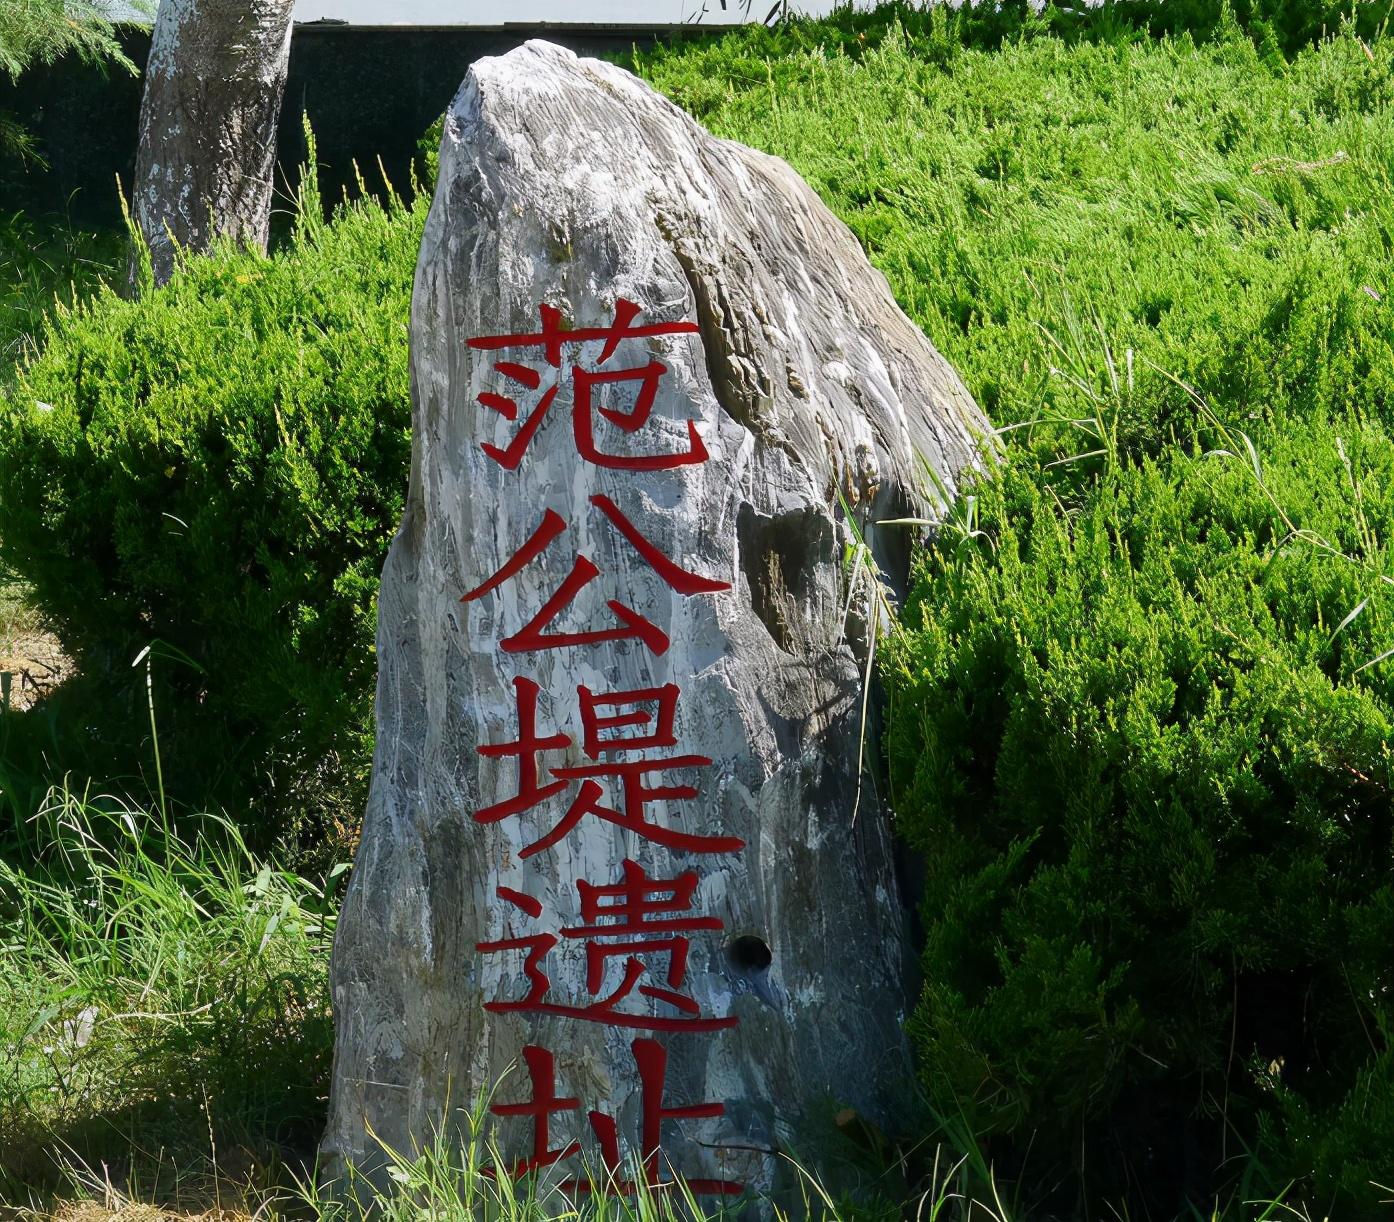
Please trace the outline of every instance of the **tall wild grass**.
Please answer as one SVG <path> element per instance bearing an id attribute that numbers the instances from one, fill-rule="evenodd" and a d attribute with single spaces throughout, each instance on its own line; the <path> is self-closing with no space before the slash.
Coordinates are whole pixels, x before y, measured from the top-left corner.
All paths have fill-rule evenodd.
<path id="1" fill-rule="evenodd" d="M 111 798 L 57 786 L 19 836 L 17 850 L 0 857 L 0 1183 L 10 1200 L 55 1181 L 63 1166 L 129 1166 L 133 1150 L 147 1165 L 158 1165 L 160 1150 L 186 1170 L 212 1147 L 303 1150 L 319 1136 L 332 1040 L 325 968 L 335 913 L 331 887 L 251 857 L 233 823 L 213 816 L 186 820 L 178 833 L 157 813 Z"/>

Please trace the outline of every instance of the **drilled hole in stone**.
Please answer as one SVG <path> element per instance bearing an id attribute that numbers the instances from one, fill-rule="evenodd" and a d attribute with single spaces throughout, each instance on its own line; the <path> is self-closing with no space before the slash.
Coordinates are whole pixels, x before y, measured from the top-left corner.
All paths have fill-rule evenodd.
<path id="1" fill-rule="evenodd" d="M 772 951 L 764 940 L 754 935 L 740 935 L 731 940 L 727 947 L 727 956 L 733 967 L 743 971 L 752 972 L 767 969 L 772 963 Z"/>

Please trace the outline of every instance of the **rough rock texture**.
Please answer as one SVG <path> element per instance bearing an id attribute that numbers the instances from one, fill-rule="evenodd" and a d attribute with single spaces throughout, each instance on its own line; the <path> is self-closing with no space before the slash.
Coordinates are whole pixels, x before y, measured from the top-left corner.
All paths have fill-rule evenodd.
<path id="1" fill-rule="evenodd" d="M 146 66 L 134 191 L 134 217 L 150 249 L 155 284 L 165 284 L 173 270 L 176 247 L 205 252 L 216 236 L 265 250 L 268 240 L 277 126 L 289 61 L 293 0 L 160 0 Z M 130 278 L 136 279 L 134 258 Z"/>
<path id="2" fill-rule="evenodd" d="M 415 445 L 408 506 L 383 574 L 379 630 L 378 747 L 365 826 L 333 956 L 337 1046 L 326 1152 L 329 1172 L 378 1163 L 373 1135 L 400 1151 L 426 1141 L 443 1116 L 494 1085 L 529 1043 L 554 1052 L 557 1094 L 579 1097 L 581 1108 L 551 1115 L 550 1149 L 578 1138 L 593 1166 L 599 1160 L 586 1109 L 614 1116 L 623 1152 L 637 1152 L 642 1117 L 632 1040 L 652 1036 L 668 1048 L 665 1107 L 721 1102 L 725 1115 L 663 1124 L 664 1170 L 769 1188 L 778 1145 L 813 1152 L 839 1106 L 885 1122 L 906 1082 L 903 924 L 886 813 L 868 782 L 853 819 L 861 715 L 859 658 L 847 640 L 844 502 L 866 523 L 934 508 L 925 463 L 950 492 L 986 425 L 958 377 L 900 310 L 850 234 L 785 163 L 710 135 L 631 75 L 541 41 L 473 66 L 446 119 L 438 185 L 419 260 L 411 326 Z M 484 953 L 476 945 L 583 925 L 575 881 L 613 886 L 627 857 L 661 880 L 697 871 L 694 912 L 719 918 L 725 929 L 694 931 L 683 989 L 704 1015 L 739 1019 L 733 1028 L 658 1034 L 552 1014 L 486 1013 L 485 1002 L 528 996 L 523 949 Z M 740 852 L 684 853 L 591 815 L 545 852 L 520 855 L 563 817 L 575 788 L 522 815 L 482 824 L 472 814 L 517 793 L 519 760 L 476 751 L 518 738 L 517 675 L 539 683 L 537 734 L 570 734 L 575 744 L 542 756 L 544 767 L 584 764 L 577 692 L 680 685 L 676 751 L 708 756 L 713 764 L 646 779 L 649 785 L 692 783 L 698 796 L 648 804 L 646 818 L 682 832 L 744 839 Z M 666 365 L 650 420 L 629 434 L 619 428 L 637 387 L 611 385 L 591 416 L 602 451 L 632 455 L 687 452 L 693 420 L 709 460 L 662 471 L 623 470 L 582 461 L 573 424 L 572 370 L 632 369 L 656 358 Z M 615 626 L 605 600 L 617 597 L 672 638 L 662 655 L 634 639 L 507 653 L 499 648 L 557 591 L 579 550 L 600 569 L 551 630 Z M 538 332 L 541 304 L 557 307 L 566 328 L 608 326 L 621 298 L 643 307 L 633 325 L 695 320 L 701 333 L 625 339 L 605 362 L 600 341 L 564 345 L 555 370 L 538 349 L 472 350 L 469 339 Z M 588 992 L 583 940 L 562 938 L 547 956 L 548 1002 L 582 1006 L 618 988 L 623 958 L 609 959 L 604 989 Z M 605 494 L 647 540 L 685 569 L 732 587 L 685 597 L 663 581 L 590 500 Z M 515 576 L 465 603 L 531 536 L 550 509 L 567 529 Z M 503 469 L 480 446 L 510 444 L 553 379 L 561 389 L 516 471 Z M 869 528 L 890 578 L 904 581 L 903 527 Z M 492 1131 L 510 1160 L 532 1154 L 532 1124 L 499 1117 Z M 529 1075 L 519 1068 L 498 1087 L 496 1102 L 530 1099 Z M 633 994 L 618 1011 L 680 1017 L 671 1003 Z M 494 368 L 502 360 L 541 371 L 536 392 Z M 516 420 L 480 404 L 480 394 L 517 398 Z M 497 896 L 499 884 L 528 896 L 540 918 Z M 662 955 L 640 983 L 668 984 Z"/>

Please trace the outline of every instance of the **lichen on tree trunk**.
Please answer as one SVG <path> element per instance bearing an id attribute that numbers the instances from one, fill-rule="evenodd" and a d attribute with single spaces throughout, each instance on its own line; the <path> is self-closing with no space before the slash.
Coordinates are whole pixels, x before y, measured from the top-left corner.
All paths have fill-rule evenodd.
<path id="1" fill-rule="evenodd" d="M 155 284 L 164 284 L 172 273 L 177 248 L 201 253 L 221 236 L 264 251 L 268 239 L 275 159 L 276 131 L 289 61 L 293 0 L 160 0 L 146 69 L 133 197 L 134 220 L 149 250 Z M 134 252 L 129 277 L 136 284 L 140 259 Z"/>

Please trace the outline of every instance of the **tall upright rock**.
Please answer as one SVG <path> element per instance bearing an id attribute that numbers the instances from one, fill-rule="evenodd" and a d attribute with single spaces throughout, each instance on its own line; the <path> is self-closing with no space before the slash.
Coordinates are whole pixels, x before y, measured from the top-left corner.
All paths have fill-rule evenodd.
<path id="1" fill-rule="evenodd" d="M 874 526 L 879 519 L 926 512 L 976 459 L 984 421 L 956 374 L 901 311 L 849 232 L 785 163 L 710 135 L 632 75 L 541 41 L 474 65 L 449 111 L 417 275 L 411 327 L 415 441 L 408 504 L 382 576 L 376 754 L 366 822 L 335 945 L 332 978 L 338 1039 L 325 1153 L 329 1171 L 381 1168 L 380 1144 L 409 1151 L 487 1090 L 506 1171 L 551 1177 L 686 1178 L 702 1193 L 770 1188 L 780 1148 L 812 1149 L 838 1106 L 884 1121 L 906 1085 L 904 943 L 887 812 L 868 783 L 857 800 L 862 662 L 847 633 L 849 509 L 894 581 L 904 581 L 903 528 Z"/>

